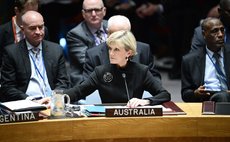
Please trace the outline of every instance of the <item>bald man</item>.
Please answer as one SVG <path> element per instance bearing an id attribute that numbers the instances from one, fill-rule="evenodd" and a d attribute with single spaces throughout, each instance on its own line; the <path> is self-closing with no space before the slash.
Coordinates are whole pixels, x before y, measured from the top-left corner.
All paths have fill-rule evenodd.
<path id="1" fill-rule="evenodd" d="M 55 43 L 43 40 L 44 36 L 44 22 L 43 18 L 41 14 L 35 11 L 27 11 L 22 17 L 22 29 L 26 39 L 23 39 L 19 42 L 5 47 L 5 52 L 3 56 L 1 87 L 2 94 L 0 97 L 0 101 L 10 101 L 26 99 L 33 100 L 39 98 L 45 98 L 50 97 L 52 89 L 64 89 L 68 87 L 68 81 L 65 64 L 65 59 L 63 53 L 62 47 Z"/>
<path id="2" fill-rule="evenodd" d="M 87 50 L 105 41 L 107 37 L 107 21 L 103 19 L 106 13 L 106 9 L 102 0 L 84 0 L 82 6 L 82 15 L 84 19 L 82 22 L 68 32 L 66 37 L 68 48 L 69 60 L 70 58 L 71 73 L 70 77 L 71 79 L 71 83 L 73 86 L 82 82 L 83 65 L 85 62 L 85 54 Z M 100 35 L 99 36 L 98 31 L 100 31 Z"/>
<path id="3" fill-rule="evenodd" d="M 33 10 L 34 11 L 38 11 L 39 1 L 37 0 L 15 0 L 14 3 L 14 8 L 15 16 L 12 17 L 12 20 L 2 25 L 0 25 L 0 63 L 0 67 L 1 65 L 3 50 L 3 48 L 8 45 L 19 42 L 20 40 L 24 38 L 24 36 L 22 32 L 21 33 L 22 16 L 25 12 Z M 46 27 L 45 30 L 45 39 L 48 39 L 48 31 Z"/>
<path id="4" fill-rule="evenodd" d="M 110 64 L 108 50 L 106 43 L 103 43 L 98 46 L 90 49 L 86 51 L 86 58 L 84 66 L 84 70 L 83 75 L 86 77 L 88 77 L 95 67 L 104 64 Z M 159 82 L 161 82 L 161 77 L 159 73 L 154 67 L 154 59 L 152 54 L 150 50 L 150 46 L 148 44 L 140 42 L 137 42 L 137 55 L 134 56 L 132 60 L 133 61 L 143 64 L 148 66 L 150 71 L 154 77 L 156 77 Z M 131 29 L 131 25 L 129 20 L 127 17 L 120 15 L 114 15 L 116 16 L 112 16 L 108 21 L 108 36 L 114 32 L 121 30 L 126 30 L 130 31 Z"/>

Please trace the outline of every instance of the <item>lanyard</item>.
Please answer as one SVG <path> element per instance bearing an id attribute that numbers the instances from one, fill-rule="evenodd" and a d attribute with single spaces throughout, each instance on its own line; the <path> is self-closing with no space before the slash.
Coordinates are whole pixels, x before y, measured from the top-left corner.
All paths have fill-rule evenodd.
<path id="1" fill-rule="evenodd" d="M 45 86 L 46 88 L 45 78 L 44 80 L 45 73 L 44 62 L 42 58 L 42 60 L 43 70 L 44 68 L 43 73 L 43 75 L 42 75 L 35 62 L 35 60 L 30 53 L 29 55 L 31 58 L 33 62 L 36 72 L 36 73 L 40 74 L 39 75 L 42 79 Z"/>
<path id="2" fill-rule="evenodd" d="M 12 18 L 12 25 L 14 38 L 14 42 L 17 43 L 18 41 L 17 37 L 16 28 L 15 23 L 14 25 L 16 18 L 15 20 L 15 16 L 13 17 Z"/>

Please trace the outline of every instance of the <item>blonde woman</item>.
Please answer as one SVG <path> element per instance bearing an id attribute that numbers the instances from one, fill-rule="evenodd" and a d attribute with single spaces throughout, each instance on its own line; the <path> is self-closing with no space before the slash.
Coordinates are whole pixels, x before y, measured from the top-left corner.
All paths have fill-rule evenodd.
<path id="1" fill-rule="evenodd" d="M 108 46 L 109 50 L 109 55 L 110 65 L 103 65 L 96 67 L 88 79 L 85 80 L 82 84 L 65 91 L 65 93 L 69 95 L 72 101 L 75 101 L 85 97 L 98 89 L 100 96 L 102 103 L 127 103 L 127 106 L 131 107 L 135 107 L 139 106 L 160 104 L 167 101 L 170 101 L 170 94 L 162 87 L 161 83 L 154 79 L 147 66 L 130 61 L 131 58 L 136 55 L 136 39 L 130 31 L 118 31 L 111 34 L 108 38 L 106 42 Z M 143 93 L 145 90 L 149 92 L 153 96 L 151 97 L 142 99 Z"/>

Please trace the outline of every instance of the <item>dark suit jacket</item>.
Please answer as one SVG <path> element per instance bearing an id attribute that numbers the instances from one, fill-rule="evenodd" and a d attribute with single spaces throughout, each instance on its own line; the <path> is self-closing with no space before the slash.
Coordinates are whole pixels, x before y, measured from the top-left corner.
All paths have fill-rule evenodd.
<path id="1" fill-rule="evenodd" d="M 205 40 L 202 34 L 202 31 L 201 26 L 197 26 L 199 27 L 195 28 L 194 33 L 192 40 L 190 52 L 196 51 L 197 50 L 205 46 L 206 44 Z"/>
<path id="2" fill-rule="evenodd" d="M 78 78 L 81 78 L 83 70 L 83 65 L 85 62 L 85 55 L 86 51 L 94 46 L 95 46 L 95 42 L 93 34 L 92 34 L 87 26 L 85 21 L 83 21 L 67 33 L 66 39 L 67 41 L 68 49 L 68 53 L 70 61 L 71 69 L 71 78 L 73 78 L 74 79 L 70 82 L 73 84 L 79 84 L 80 82 Z M 103 24 L 104 31 L 107 31 L 107 20 L 106 22 L 104 19 Z"/>
<path id="3" fill-rule="evenodd" d="M 148 66 L 133 62 L 129 61 L 125 68 L 117 68 L 117 65 L 108 64 L 97 66 L 92 74 L 81 84 L 75 86 L 69 90 L 63 92 L 70 95 L 71 100 L 74 101 L 81 99 L 92 93 L 97 89 L 98 89 L 102 103 L 127 103 L 128 101 L 127 93 L 125 85 L 125 79 L 127 82 L 128 90 L 129 94 L 129 98 L 138 98 L 142 99 L 143 93 L 144 90 L 148 91 L 153 97 L 148 98 L 151 102 L 152 105 L 162 103 L 170 100 L 170 94 L 162 86 L 152 75 L 149 70 Z M 123 78 L 123 73 L 127 74 L 126 75 L 126 79 Z"/>
<path id="4" fill-rule="evenodd" d="M 29 96 L 25 94 L 25 93 L 27 89 L 31 75 L 31 65 L 29 57 L 29 53 L 26 44 L 25 40 L 23 40 L 19 42 L 20 43 L 10 45 L 5 47 L 5 52 L 3 58 L 1 83 L 2 91 L 1 101 L 10 101 L 24 99 Z M 65 64 L 65 60 L 62 47 L 55 43 L 50 42 L 44 40 L 42 43 L 42 52 L 45 66 L 49 83 L 52 90 L 55 89 L 67 88 L 69 83 L 68 81 Z"/>
<path id="5" fill-rule="evenodd" d="M 2 25 L 0 25 L 0 57 L 2 57 L 4 47 L 8 45 L 13 44 L 15 40 L 14 37 L 13 29 L 12 24 L 12 20 Z M 45 35 L 44 39 L 48 40 L 48 31 L 46 27 L 45 28 Z M 2 58 L 0 58 L 0 66 L 1 64 Z"/>
<path id="6" fill-rule="evenodd" d="M 88 77 L 93 71 L 95 67 L 101 65 L 106 64 L 110 64 L 108 49 L 106 43 L 103 43 L 95 47 L 88 50 L 87 49 L 86 56 L 86 61 L 84 65 L 84 70 L 83 75 L 86 77 Z M 157 81 L 161 81 L 161 76 L 159 72 L 154 68 L 154 59 L 152 53 L 151 53 L 149 45 L 141 42 L 137 42 L 137 55 L 135 55 L 132 60 L 132 61 L 143 64 L 149 67 L 149 69 L 153 76 L 154 76 L 159 80 Z"/>
<path id="7" fill-rule="evenodd" d="M 183 57 L 182 64 L 182 69 L 181 73 L 182 81 L 182 88 L 181 92 L 183 101 L 188 102 L 196 102 L 205 101 L 209 100 L 209 96 L 199 97 L 195 96 L 194 94 L 194 90 L 198 88 L 200 86 L 204 84 L 205 69 L 205 65 L 206 57 L 205 59 L 206 51 L 205 46 L 202 48 L 201 48 L 195 52 L 188 53 L 188 54 Z M 227 79 L 228 84 L 228 90 L 230 86 L 230 51 L 229 47 L 226 46 L 224 49 L 224 63 L 225 71 Z"/>

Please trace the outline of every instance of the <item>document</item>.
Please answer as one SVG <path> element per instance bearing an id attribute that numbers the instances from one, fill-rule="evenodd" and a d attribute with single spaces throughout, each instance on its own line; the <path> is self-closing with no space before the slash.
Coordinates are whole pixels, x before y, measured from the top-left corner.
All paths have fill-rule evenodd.
<path id="1" fill-rule="evenodd" d="M 39 111 L 47 109 L 48 108 L 44 105 L 42 105 L 33 101 L 27 100 L 20 100 L 16 101 L 12 101 L 3 103 L 0 104 L 8 108 L 14 112 L 29 111 Z"/>

